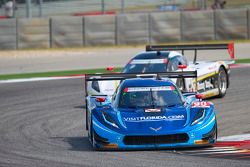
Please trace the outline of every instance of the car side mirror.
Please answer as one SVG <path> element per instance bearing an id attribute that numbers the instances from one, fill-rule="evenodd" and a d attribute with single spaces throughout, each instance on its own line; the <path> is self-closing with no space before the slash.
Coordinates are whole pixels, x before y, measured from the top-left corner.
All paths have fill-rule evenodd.
<path id="1" fill-rule="evenodd" d="M 182 69 L 182 70 L 188 67 L 186 66 L 188 65 L 178 65 L 178 69 Z"/>
<path id="2" fill-rule="evenodd" d="M 202 94 L 196 94 L 195 97 L 200 100 L 204 97 L 203 96 Z"/>
<path id="3" fill-rule="evenodd" d="M 106 70 L 109 71 L 113 71 L 114 69 L 114 67 L 107 67 Z"/>

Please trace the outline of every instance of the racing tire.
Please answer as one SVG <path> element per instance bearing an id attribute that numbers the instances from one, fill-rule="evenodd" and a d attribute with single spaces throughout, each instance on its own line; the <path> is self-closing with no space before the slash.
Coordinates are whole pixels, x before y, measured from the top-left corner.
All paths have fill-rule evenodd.
<path id="1" fill-rule="evenodd" d="M 94 148 L 95 150 L 94 141 L 94 133 L 92 124 L 92 120 L 91 122 L 90 129 L 89 128 L 90 132 L 90 138 L 93 150 Z"/>
<path id="2" fill-rule="evenodd" d="M 226 70 L 222 67 L 220 67 L 217 79 L 218 89 L 219 92 L 218 97 L 222 98 L 223 97 L 226 95 L 227 88 L 228 82 L 228 76 Z"/>
<path id="3" fill-rule="evenodd" d="M 217 142 L 218 134 L 217 125 L 216 123 L 216 127 L 215 138 Z"/>
<path id="4" fill-rule="evenodd" d="M 85 115 L 86 119 L 85 117 L 85 122 L 86 126 L 85 124 L 86 128 L 85 126 L 86 130 L 89 130 L 88 123 L 88 109 L 87 104 L 88 106 L 87 101 L 86 99 L 85 101 L 85 113 L 86 111 Z"/>

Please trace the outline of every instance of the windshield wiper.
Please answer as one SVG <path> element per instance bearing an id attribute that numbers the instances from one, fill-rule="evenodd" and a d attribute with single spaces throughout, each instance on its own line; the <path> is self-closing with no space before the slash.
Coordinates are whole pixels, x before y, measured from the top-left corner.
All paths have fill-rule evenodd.
<path id="1" fill-rule="evenodd" d="M 170 104 L 172 105 L 168 105 L 165 107 L 169 108 L 177 106 L 177 104 Z"/>
<path id="2" fill-rule="evenodd" d="M 174 107 L 182 105 L 181 103 L 176 103 L 178 104 L 174 104 L 166 105 L 167 109 L 168 108 Z"/>
<path id="3" fill-rule="evenodd" d="M 139 107 L 134 106 L 126 106 L 126 108 L 128 108 L 135 109 Z"/>
<path id="4" fill-rule="evenodd" d="M 152 91 L 152 88 L 150 88 L 150 92 L 152 103 L 151 101 L 151 106 L 152 106 L 154 110 L 156 106 L 155 103 Z"/>

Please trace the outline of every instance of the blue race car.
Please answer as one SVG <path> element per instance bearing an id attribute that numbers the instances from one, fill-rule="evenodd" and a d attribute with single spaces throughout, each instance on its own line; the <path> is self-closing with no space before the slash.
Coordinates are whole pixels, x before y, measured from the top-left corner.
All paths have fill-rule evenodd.
<path id="1" fill-rule="evenodd" d="M 144 74 L 146 78 L 141 75 L 135 79 L 135 74 L 120 74 L 100 75 L 98 74 L 85 76 L 85 82 L 96 80 L 107 80 L 118 79 L 122 80 L 113 96 L 90 96 L 86 95 L 87 109 L 86 113 L 88 134 L 89 140 L 95 149 L 138 149 L 161 148 L 186 147 L 207 146 L 216 143 L 217 133 L 217 125 L 213 102 L 203 101 L 200 94 L 190 93 L 182 93 L 176 85 L 169 79 L 165 77 L 163 72 L 164 80 L 158 73 L 156 77 L 150 78 L 148 74 Z M 188 77 L 187 73 L 182 75 L 185 72 L 176 72 L 167 75 L 171 77 Z"/>

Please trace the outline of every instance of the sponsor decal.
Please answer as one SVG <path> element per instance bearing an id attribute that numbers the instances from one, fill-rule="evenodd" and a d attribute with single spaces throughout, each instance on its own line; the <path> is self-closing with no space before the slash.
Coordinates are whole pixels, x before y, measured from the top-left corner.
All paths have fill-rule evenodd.
<path id="1" fill-rule="evenodd" d="M 130 64 L 159 64 L 166 63 L 169 61 L 166 59 L 135 59 L 131 61 Z"/>
<path id="2" fill-rule="evenodd" d="M 124 89 L 124 92 L 138 92 L 153 91 L 171 91 L 175 90 L 175 87 L 173 86 L 163 86 L 159 87 L 129 87 Z"/>
<path id="3" fill-rule="evenodd" d="M 138 117 L 128 117 L 124 118 L 124 121 L 129 122 L 143 122 L 147 121 L 145 122 L 158 121 L 174 121 L 183 120 L 185 119 L 184 115 L 172 115 L 170 116 L 154 116 Z"/>
<path id="4" fill-rule="evenodd" d="M 217 66 L 215 65 L 211 66 L 207 68 L 212 71 L 212 70 L 216 70 Z"/>
<path id="5" fill-rule="evenodd" d="M 146 113 L 151 112 L 161 112 L 161 109 L 159 108 L 155 109 L 145 109 L 145 112 L 148 112 Z"/>
<path id="6" fill-rule="evenodd" d="M 210 106 L 210 102 L 203 101 L 199 101 L 197 102 L 193 102 L 192 104 L 192 108 L 209 108 Z"/>

